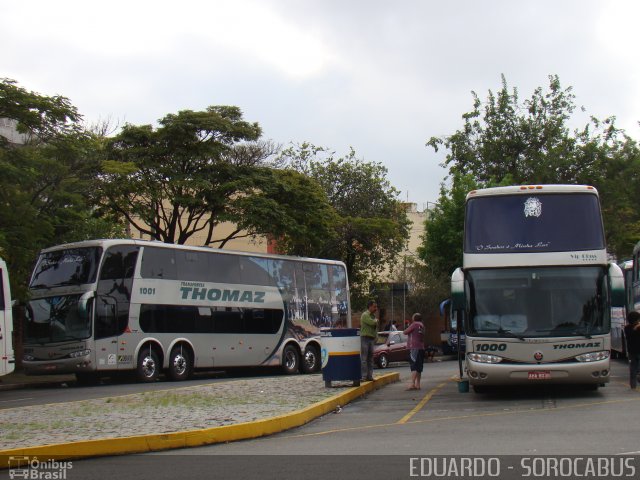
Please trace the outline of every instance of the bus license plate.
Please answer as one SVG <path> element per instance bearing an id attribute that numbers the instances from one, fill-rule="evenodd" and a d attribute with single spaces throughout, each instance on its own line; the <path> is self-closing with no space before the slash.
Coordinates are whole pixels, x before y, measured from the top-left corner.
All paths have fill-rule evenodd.
<path id="1" fill-rule="evenodd" d="M 528 374 L 528 379 L 531 380 L 542 380 L 551 379 L 551 375 L 550 371 L 529 371 Z"/>

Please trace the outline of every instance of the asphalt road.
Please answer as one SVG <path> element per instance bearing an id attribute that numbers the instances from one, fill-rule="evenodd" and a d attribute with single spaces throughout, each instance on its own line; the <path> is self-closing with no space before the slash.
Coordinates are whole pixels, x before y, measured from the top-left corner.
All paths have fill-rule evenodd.
<path id="1" fill-rule="evenodd" d="M 476 456 L 486 463 L 487 458 L 498 458 L 503 468 L 498 478 L 524 478 L 522 470 L 506 470 L 507 463 L 546 456 L 606 456 L 607 461 L 625 460 L 629 455 L 636 478 L 640 471 L 640 423 L 636 421 L 634 412 L 640 407 L 640 392 L 631 392 L 627 385 L 627 364 L 615 359 L 612 363 L 613 379 L 607 386 L 594 392 L 566 388 L 518 389 L 497 390 L 487 394 L 460 393 L 451 378 L 457 371 L 457 362 L 426 363 L 423 389 L 418 392 L 405 391 L 408 370 L 406 366 L 391 368 L 400 372 L 404 382 L 390 385 L 346 406 L 336 413 L 327 415 L 297 429 L 261 439 L 144 455 L 75 461 L 65 478 L 152 478 L 157 480 L 167 478 L 312 478 L 411 478 L 410 457 L 443 458 L 451 455 Z M 160 383 L 163 389 L 172 384 Z M 87 393 L 91 389 L 76 389 Z"/>

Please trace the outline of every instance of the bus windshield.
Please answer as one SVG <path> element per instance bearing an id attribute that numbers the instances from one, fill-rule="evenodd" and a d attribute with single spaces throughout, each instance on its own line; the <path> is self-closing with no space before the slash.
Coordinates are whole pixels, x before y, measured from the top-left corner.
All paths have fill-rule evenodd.
<path id="1" fill-rule="evenodd" d="M 598 197 L 593 194 L 573 194 L 562 194 L 503 195 L 471 198 L 467 203 L 466 209 L 464 249 L 465 253 L 519 253 L 580 251 L 605 249 L 605 243 Z"/>
<path id="2" fill-rule="evenodd" d="M 91 315 L 80 315 L 78 309 L 78 301 L 81 295 L 69 295 L 43 298 L 29 301 L 26 310 L 26 339 L 27 343 L 33 342 L 42 343 L 85 339 L 91 337 Z"/>
<path id="3" fill-rule="evenodd" d="M 610 319 L 606 306 L 608 302 L 605 270 L 601 267 L 543 267 L 536 268 L 484 269 L 467 271 L 467 285 L 470 314 L 468 334 L 495 337 L 514 336 L 519 338 L 532 337 L 586 336 L 609 333 Z"/>
<path id="4" fill-rule="evenodd" d="M 66 285 L 77 285 L 91 283 L 95 282 L 98 267 L 102 249 L 98 247 L 87 247 L 85 248 L 72 248 L 54 251 L 41 254 L 39 258 L 31 281 L 30 288 L 48 288 Z"/>

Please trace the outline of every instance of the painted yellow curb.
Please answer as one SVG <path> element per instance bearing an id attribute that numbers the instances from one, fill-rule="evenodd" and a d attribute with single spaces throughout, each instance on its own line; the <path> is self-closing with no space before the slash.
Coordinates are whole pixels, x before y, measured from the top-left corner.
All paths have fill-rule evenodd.
<path id="1" fill-rule="evenodd" d="M 286 414 L 256 421 L 205 429 L 180 432 L 113 438 L 4 450 L 0 450 L 0 469 L 8 468 L 9 457 L 27 456 L 31 458 L 36 457 L 41 461 L 52 460 L 65 460 L 77 458 L 139 453 L 198 446 L 256 438 L 280 432 L 303 425 L 348 403 L 372 391 L 399 380 L 400 374 L 396 372 L 383 375 L 370 382 L 364 382 L 360 386 L 350 388 L 334 396 L 305 408 Z"/>

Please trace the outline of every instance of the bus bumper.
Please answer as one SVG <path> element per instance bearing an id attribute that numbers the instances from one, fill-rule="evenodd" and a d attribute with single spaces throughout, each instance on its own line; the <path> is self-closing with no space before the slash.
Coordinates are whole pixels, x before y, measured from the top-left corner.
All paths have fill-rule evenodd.
<path id="1" fill-rule="evenodd" d="M 23 360 L 22 364 L 25 374 L 30 375 L 46 375 L 69 374 L 83 372 L 93 372 L 95 367 L 91 359 L 91 354 L 86 356 L 75 358 L 59 359 L 50 361 L 32 360 Z"/>
<path id="2" fill-rule="evenodd" d="M 546 364 L 510 364 L 506 363 L 490 364 L 475 362 L 466 358 L 466 365 L 467 374 L 471 385 L 485 385 L 489 386 L 512 385 L 559 384 L 588 384 L 597 385 L 609 382 L 611 373 L 609 359 L 591 362 L 574 362 Z"/>

